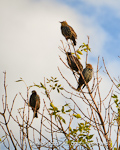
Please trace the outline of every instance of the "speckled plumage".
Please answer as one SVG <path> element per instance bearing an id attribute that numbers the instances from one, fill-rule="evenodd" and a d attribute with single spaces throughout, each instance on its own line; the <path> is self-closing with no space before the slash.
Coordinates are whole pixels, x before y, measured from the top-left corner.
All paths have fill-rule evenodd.
<path id="1" fill-rule="evenodd" d="M 77 39 L 77 35 L 71 26 L 70 27 L 66 21 L 64 21 L 59 23 L 61 23 L 61 31 L 63 35 L 66 39 L 66 40 L 71 39 L 73 42 L 75 46 L 76 44 L 76 40 L 74 39 Z"/>
<path id="2" fill-rule="evenodd" d="M 93 69 L 91 64 L 87 64 L 86 67 L 86 69 L 85 67 L 82 73 L 84 78 L 87 84 L 92 78 L 93 74 Z M 83 88 L 82 89 L 86 86 L 82 77 L 81 75 L 79 78 L 78 86 L 77 90 L 80 90 L 82 85 L 83 85 Z"/>
<path id="3" fill-rule="evenodd" d="M 79 60 L 77 60 L 79 59 L 70 53 L 72 52 L 66 52 L 68 65 L 69 65 L 71 69 L 77 71 L 78 73 L 79 69 L 81 71 L 83 71 L 83 67 Z"/>
<path id="4" fill-rule="evenodd" d="M 34 113 L 34 116 L 32 116 L 38 118 L 37 112 L 40 107 L 40 98 L 38 94 L 37 96 L 37 92 L 34 90 L 33 89 L 31 96 L 30 95 L 29 105 L 31 106 Z"/>

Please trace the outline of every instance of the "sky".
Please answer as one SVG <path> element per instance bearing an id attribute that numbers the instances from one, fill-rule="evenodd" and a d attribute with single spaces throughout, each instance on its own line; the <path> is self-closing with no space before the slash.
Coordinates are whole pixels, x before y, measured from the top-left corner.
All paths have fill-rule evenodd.
<path id="1" fill-rule="evenodd" d="M 120 40 L 120 11 L 119 7 L 120 5 L 120 1 L 116 0 L 96 0 L 30 0 L 5 0 L 0 2 L 0 68 L 0 92 L 1 100 L 4 93 L 4 89 L 3 85 L 4 81 L 4 76 L 3 72 L 6 71 L 7 75 L 8 102 L 10 105 L 16 93 L 20 92 L 26 97 L 26 86 L 22 83 L 16 83 L 15 81 L 22 77 L 28 86 L 34 83 L 39 84 L 40 82 L 44 82 L 44 78 L 57 77 L 65 88 L 66 85 L 65 82 L 62 78 L 57 68 L 58 66 L 62 72 L 69 81 L 75 88 L 77 84 L 73 78 L 72 73 L 67 69 L 65 67 L 59 59 L 59 55 L 66 61 L 66 56 L 62 54 L 58 47 L 62 45 L 60 40 L 63 40 L 64 44 L 67 45 L 65 38 L 61 35 L 60 25 L 59 21 L 67 20 L 68 24 L 72 26 L 77 34 L 77 46 L 74 48 L 78 49 L 83 42 L 87 43 L 87 36 L 91 37 L 90 38 L 90 43 L 91 53 L 89 53 L 88 61 L 92 64 L 95 72 L 96 72 L 98 56 L 100 56 L 100 65 L 102 68 L 100 74 L 103 78 L 103 82 L 101 83 L 103 91 L 109 90 L 111 85 L 110 81 L 106 74 L 103 71 L 104 69 L 102 59 L 103 56 L 108 70 L 111 76 L 116 78 L 120 75 L 120 71 L 118 67 L 120 60 L 119 56 L 120 46 L 119 42 Z M 85 53 L 81 59 L 81 62 L 85 68 Z M 22 103 L 18 95 L 17 104 L 21 105 Z M 59 102 L 54 102 L 61 105 L 63 103 Z M 102 97 L 106 95 L 104 91 Z M 37 92 L 41 91 L 36 88 Z M 33 88 L 29 91 L 33 90 Z"/>

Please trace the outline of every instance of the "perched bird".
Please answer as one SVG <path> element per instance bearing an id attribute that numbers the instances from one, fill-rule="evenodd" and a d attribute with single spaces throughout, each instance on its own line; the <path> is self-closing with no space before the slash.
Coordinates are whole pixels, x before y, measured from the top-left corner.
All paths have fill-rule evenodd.
<path id="1" fill-rule="evenodd" d="M 70 27 L 66 21 L 64 21 L 59 23 L 61 23 L 61 31 L 63 35 L 66 39 L 66 40 L 71 39 L 73 42 L 75 46 L 76 44 L 76 40 L 74 39 L 77 39 L 77 35 L 71 26 Z"/>
<path id="2" fill-rule="evenodd" d="M 77 57 L 73 56 L 71 52 L 66 52 L 68 65 L 69 65 L 71 69 L 77 71 L 77 73 L 80 69 L 81 73 L 83 71 L 83 67 L 81 63 L 80 62 Z"/>
<path id="3" fill-rule="evenodd" d="M 84 81 L 85 80 L 87 84 L 92 78 L 93 74 L 93 68 L 91 64 L 86 64 L 86 68 L 84 68 L 82 74 L 84 78 L 84 80 L 83 79 L 81 75 L 79 78 L 78 86 L 77 90 L 79 91 L 80 90 L 82 85 L 84 84 L 83 88 L 82 89 L 86 86 Z"/>
<path id="4" fill-rule="evenodd" d="M 34 113 L 33 117 L 36 118 L 34 117 L 38 118 L 37 112 L 40 107 L 40 98 L 38 94 L 37 96 L 37 92 L 34 90 L 33 89 L 31 96 L 30 95 L 29 105 L 31 106 Z"/>

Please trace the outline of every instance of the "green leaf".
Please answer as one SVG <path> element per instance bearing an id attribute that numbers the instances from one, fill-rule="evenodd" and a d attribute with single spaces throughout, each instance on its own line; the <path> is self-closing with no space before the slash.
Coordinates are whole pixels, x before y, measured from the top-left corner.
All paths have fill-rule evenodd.
<path id="1" fill-rule="evenodd" d="M 77 129 L 73 129 L 73 133 L 75 134 L 79 131 Z"/>
<path id="2" fill-rule="evenodd" d="M 89 48 L 88 49 L 91 53 L 91 48 Z"/>
<path id="3" fill-rule="evenodd" d="M 46 87 L 40 82 L 40 87 L 45 89 L 46 91 Z"/>
<path id="4" fill-rule="evenodd" d="M 84 52 L 87 52 L 87 49 L 86 48 L 82 50 L 86 51 Z"/>
<path id="5" fill-rule="evenodd" d="M 72 129 L 73 128 L 69 127 L 69 131 L 72 131 Z"/>
<path id="6" fill-rule="evenodd" d="M 80 134 L 77 136 L 83 136 L 85 134 Z"/>
<path id="7" fill-rule="evenodd" d="M 63 106 L 68 106 L 70 104 L 68 103 L 67 103 Z"/>
<path id="8" fill-rule="evenodd" d="M 28 87 L 30 88 L 34 86 L 32 85 L 30 86 Z"/>
<path id="9" fill-rule="evenodd" d="M 78 141 L 79 142 L 83 140 L 83 137 L 80 137 Z"/>
<path id="10" fill-rule="evenodd" d="M 57 86 L 57 83 L 54 85 Z"/>
<path id="11" fill-rule="evenodd" d="M 118 103 L 118 99 L 114 100 L 115 103 L 117 104 Z"/>
<path id="12" fill-rule="evenodd" d="M 58 109 L 57 112 L 60 112 Z"/>
<path id="13" fill-rule="evenodd" d="M 80 59 L 82 58 L 77 54 L 77 58 Z"/>
<path id="14" fill-rule="evenodd" d="M 75 115 L 77 114 L 73 114 L 73 116 L 77 118 L 81 118 L 81 115 L 79 114 Z"/>
<path id="15" fill-rule="evenodd" d="M 88 139 L 90 139 L 95 135 L 90 135 L 85 137 Z"/>
<path id="16" fill-rule="evenodd" d="M 79 49 L 84 47 L 84 45 L 80 45 L 79 48 Z"/>
<path id="17" fill-rule="evenodd" d="M 118 98 L 118 96 L 114 94 L 112 97 L 113 98 Z"/>
<path id="18" fill-rule="evenodd" d="M 110 139 L 110 145 L 112 148 L 112 141 Z"/>
<path id="19" fill-rule="evenodd" d="M 57 116 L 56 114 L 55 117 L 55 121 L 57 117 Z"/>
<path id="20" fill-rule="evenodd" d="M 34 86 L 41 88 L 40 87 L 42 86 L 34 84 Z"/>
<path id="21" fill-rule="evenodd" d="M 61 108 L 62 114 L 64 111 L 64 106 L 62 106 L 62 110 Z"/>
<path id="22" fill-rule="evenodd" d="M 60 93 L 60 90 L 57 88 L 58 93 Z"/>
<path id="23" fill-rule="evenodd" d="M 84 126 L 84 123 L 83 123 L 78 124 Z"/>
<path id="24" fill-rule="evenodd" d="M 70 144 L 71 146 L 72 140 L 68 140 L 67 143 L 68 144 Z"/>
<path id="25" fill-rule="evenodd" d="M 53 112 L 52 115 L 56 115 L 56 112 Z"/>
<path id="26" fill-rule="evenodd" d="M 62 118 L 63 123 L 66 124 L 66 123 L 65 119 Z"/>
<path id="27" fill-rule="evenodd" d="M 88 141 L 86 141 L 90 143 L 94 141 L 92 140 Z"/>
<path id="28" fill-rule="evenodd" d="M 83 53 L 79 50 L 76 51 L 76 52 L 81 55 L 83 55 Z"/>
<path id="29" fill-rule="evenodd" d="M 43 87 L 45 86 L 41 83 L 43 82 L 40 82 L 42 88 Z"/>
<path id="30" fill-rule="evenodd" d="M 120 87 L 120 84 L 118 84 L 117 87 Z"/>
<path id="31" fill-rule="evenodd" d="M 58 108 L 56 107 L 53 108 L 55 109 L 53 110 L 58 111 Z"/>
<path id="32" fill-rule="evenodd" d="M 57 86 L 60 87 L 61 87 L 61 83 L 60 85 Z"/>
<path id="33" fill-rule="evenodd" d="M 45 93 L 48 98 L 49 96 L 49 95 L 47 91 L 45 89 Z"/>
<path id="34" fill-rule="evenodd" d="M 53 109 L 55 107 L 52 102 L 51 104 L 50 102 L 50 105 Z"/>
<path id="35" fill-rule="evenodd" d="M 60 120 L 63 119 L 60 115 L 58 116 Z"/>
<path id="36" fill-rule="evenodd" d="M 68 110 L 66 110 L 66 112 L 70 112 L 72 110 L 70 109 Z"/>
<path id="37" fill-rule="evenodd" d="M 17 82 L 24 81 L 22 80 L 16 80 L 18 81 L 14 81 Z"/>
<path id="38" fill-rule="evenodd" d="M 55 87 L 51 88 L 54 90 L 55 90 Z"/>
<path id="39" fill-rule="evenodd" d="M 53 108 L 49 108 L 49 110 L 55 110 Z"/>

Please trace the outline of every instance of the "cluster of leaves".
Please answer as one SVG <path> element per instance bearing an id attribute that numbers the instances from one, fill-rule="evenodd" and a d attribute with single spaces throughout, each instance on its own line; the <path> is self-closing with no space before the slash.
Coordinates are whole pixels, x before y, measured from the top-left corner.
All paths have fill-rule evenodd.
<path id="1" fill-rule="evenodd" d="M 91 140 L 93 136 L 94 135 L 89 135 L 90 131 L 90 127 L 91 127 L 88 122 L 84 122 L 86 123 L 78 123 L 78 127 L 75 129 L 71 129 L 73 128 L 69 127 L 69 133 L 65 136 L 69 137 L 69 136 L 74 138 L 67 138 L 67 144 L 71 145 L 71 149 L 72 148 L 75 146 L 77 145 L 75 144 L 83 146 L 84 145 L 85 147 L 90 149 L 90 148 L 89 144 L 94 142 Z M 60 120 L 59 119 L 64 123 L 66 124 L 66 123 L 65 119 L 59 114 L 65 114 L 72 111 L 71 109 L 67 109 L 67 107 L 70 105 L 67 103 L 64 105 L 63 105 L 61 109 L 57 109 L 59 108 L 53 105 L 55 104 L 51 103 L 50 102 L 50 106 L 49 110 L 53 111 L 51 112 L 52 113 L 50 114 L 55 116 L 55 121 L 56 119 Z M 80 114 L 73 114 L 73 117 L 78 119 L 82 117 L 81 116 Z"/>
<path id="2" fill-rule="evenodd" d="M 55 90 L 56 89 L 59 94 L 60 92 L 60 90 L 64 90 L 64 88 L 60 86 L 62 85 L 57 83 L 60 81 L 56 78 L 58 77 L 53 78 L 55 77 L 51 77 L 51 79 L 48 79 L 47 77 L 47 83 L 48 83 L 50 88 L 52 88 L 48 91 Z M 47 95 L 47 89 L 45 85 L 41 82 L 40 81 L 40 85 L 33 83 L 35 84 L 28 87 L 23 79 L 20 77 L 20 79 L 15 82 L 21 82 L 22 80 L 29 89 L 34 86 L 35 86 L 39 88 L 43 88 L 46 92 Z"/>
<path id="3" fill-rule="evenodd" d="M 116 105 L 117 111 L 116 116 L 115 114 L 115 119 L 117 122 L 118 126 L 120 126 L 120 102 L 117 95 L 115 94 L 111 97 L 113 98 Z"/>
<path id="4" fill-rule="evenodd" d="M 55 121 L 57 117 L 59 119 L 62 121 L 62 122 L 66 124 L 66 122 L 64 118 L 60 115 L 60 113 L 63 114 L 65 114 L 71 111 L 71 109 L 69 109 L 65 110 L 65 107 L 68 107 L 69 104 L 67 102 L 66 104 L 62 106 L 61 110 L 57 109 L 59 108 L 53 105 L 55 104 L 51 103 L 50 102 L 50 107 L 52 107 L 48 109 L 52 111 L 51 114 L 55 116 Z"/>
<path id="5" fill-rule="evenodd" d="M 60 86 L 62 85 L 57 83 L 60 81 L 55 77 L 56 78 L 52 77 L 50 78 L 52 79 L 48 79 L 47 77 L 47 82 L 45 83 L 49 84 L 50 90 L 49 88 L 49 92 L 52 90 L 55 90 L 56 89 L 59 94 L 60 92 L 60 90 L 64 90 L 64 88 Z M 38 85 L 34 83 L 34 86 L 36 86 L 40 88 L 42 88 L 47 92 L 48 90 L 45 85 L 41 82 L 40 81 L 40 85 Z M 45 93 L 47 94 L 49 93 L 47 93 Z"/>
<path id="6" fill-rule="evenodd" d="M 91 48 L 89 48 L 89 45 L 84 43 L 83 44 L 78 47 L 80 48 L 76 51 L 77 55 L 76 53 L 78 59 L 81 59 L 80 55 L 83 55 L 82 51 L 87 52 L 87 51 L 91 51 Z"/>
<path id="7" fill-rule="evenodd" d="M 93 134 L 89 135 L 90 131 L 90 127 L 91 127 L 88 122 L 84 122 L 86 123 L 78 123 L 78 127 L 75 129 L 71 129 L 71 126 L 69 129 L 70 134 L 69 132 L 69 134 L 73 136 L 73 138 L 74 136 L 76 140 L 75 141 L 72 139 L 68 140 L 68 144 L 72 145 L 72 149 L 75 144 L 76 147 L 76 143 L 78 145 L 84 146 L 89 149 L 90 149 L 90 145 L 88 144 L 93 144 L 93 141 L 90 139 L 92 139 L 94 135 Z"/>
<path id="8" fill-rule="evenodd" d="M 59 80 L 57 80 L 57 77 L 53 78 L 52 76 L 51 79 L 47 79 L 47 83 L 49 83 L 49 85 L 53 91 L 54 90 L 57 89 L 57 92 L 60 93 L 60 90 L 63 90 L 63 87 L 61 87 L 61 84 L 58 84 Z"/>

